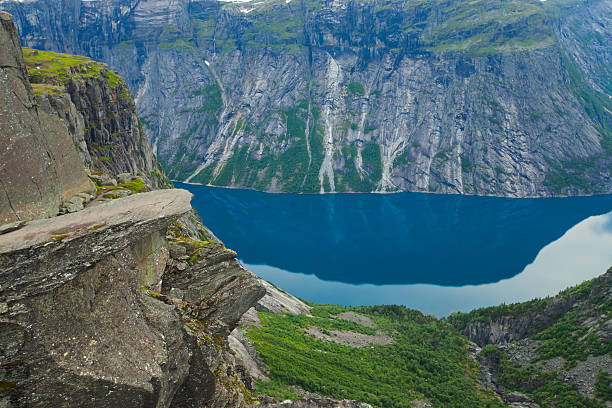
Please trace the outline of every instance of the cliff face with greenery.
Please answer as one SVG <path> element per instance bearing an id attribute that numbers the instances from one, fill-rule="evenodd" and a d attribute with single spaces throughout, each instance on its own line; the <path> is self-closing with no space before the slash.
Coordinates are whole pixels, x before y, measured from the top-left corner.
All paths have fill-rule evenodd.
<path id="1" fill-rule="evenodd" d="M 191 193 L 172 188 L 155 158 L 136 115 L 134 102 L 122 79 L 104 65 L 82 57 L 21 48 L 10 14 L 0 12 L 0 186 L 0 338 L 0 407 L 24 407 L 243 407 L 255 400 L 240 378 L 228 338 L 243 313 L 266 293 L 258 279 L 239 264 L 235 252 L 228 249 L 204 227 L 190 205 Z"/>
<path id="2" fill-rule="evenodd" d="M 610 376 L 612 369 L 612 273 L 610 269 L 605 275 L 564 291 L 555 297 L 516 304 L 480 309 L 467 313 L 460 313 L 450 316 L 447 320 L 469 338 L 483 347 L 478 357 L 481 365 L 487 373 L 492 388 L 505 393 L 518 392 L 526 394 L 530 400 L 543 407 L 606 407 L 612 404 L 612 384 Z"/>
<path id="3" fill-rule="evenodd" d="M 278 192 L 367 191 L 420 191 L 512 196 L 518 197 L 611 192 L 610 159 L 612 132 L 611 71 L 612 35 L 610 2 L 604 0 L 492 1 L 356 1 L 306 0 L 224 3 L 213 1 L 116 0 L 101 2 L 36 0 L 27 2 L 4 1 L 0 6 L 16 15 L 17 24 L 28 46 L 85 54 L 107 62 L 125 77 L 161 162 L 171 178 L 224 186 L 238 186 Z"/>
<path id="4" fill-rule="evenodd" d="M 441 320 L 398 306 L 348 307 L 310 304 L 299 310 L 262 308 L 265 297 L 256 308 L 260 313 L 245 314 L 235 335 L 250 350 L 257 368 L 249 371 L 256 380 L 258 392 L 280 399 L 324 396 L 355 399 L 380 407 L 502 407 L 525 408 L 564 407 L 604 408 L 612 405 L 612 272 L 568 289 L 553 297 L 521 303 L 474 310 L 469 313 L 458 313 Z M 322 405 L 294 402 L 290 407 L 317 407 Z"/>
<path id="5" fill-rule="evenodd" d="M 51 115 L 57 115 L 66 125 L 83 165 L 93 173 L 103 173 L 114 178 L 121 174 L 139 175 L 147 179 L 147 183 L 156 188 L 171 186 L 170 182 L 165 176 L 150 147 L 147 136 L 138 117 L 133 97 L 123 79 L 104 64 L 96 62 L 84 57 L 32 49 L 23 50 L 29 80 L 41 110 Z"/>

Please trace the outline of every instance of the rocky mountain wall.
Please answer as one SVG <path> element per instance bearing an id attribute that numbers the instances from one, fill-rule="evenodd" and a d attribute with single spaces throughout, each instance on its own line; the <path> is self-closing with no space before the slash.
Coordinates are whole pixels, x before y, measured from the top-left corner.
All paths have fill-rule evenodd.
<path id="1" fill-rule="evenodd" d="M 25 53 L 29 79 L 37 96 L 36 102 L 45 113 L 57 116 L 65 123 L 76 147 L 84 166 L 91 171 L 103 173 L 115 178 L 120 174 L 126 173 L 145 177 L 154 188 L 169 186 L 168 180 L 163 176 L 163 172 L 152 151 L 146 134 L 138 117 L 132 95 L 122 78 L 102 64 L 80 57 L 74 57 L 76 62 L 65 55 L 26 49 Z M 54 63 L 63 67 L 55 70 Z"/>
<path id="2" fill-rule="evenodd" d="M 7 103 L 0 105 L 0 140 L 9 144 L 2 147 L 2 181 L 10 180 L 9 196 L 21 221 L 10 224 L 0 221 L 0 407 L 66 406 L 85 407 L 241 407 L 256 401 L 242 381 L 228 339 L 243 314 L 266 293 L 258 278 L 241 266 L 234 253 L 205 228 L 190 204 L 191 194 L 185 190 L 155 189 L 167 183 L 140 127 L 131 96 L 121 79 L 101 65 L 75 56 L 26 50 L 25 62 L 11 17 L 4 12 L 0 16 L 0 94 Z M 79 203 L 72 202 L 67 214 L 57 216 L 61 196 L 74 187 L 74 180 L 84 179 L 88 194 L 81 194 Z M 30 192 L 30 173 L 37 177 L 39 194 Z M 58 174 L 47 174 L 37 166 L 47 164 Z M 82 130 L 87 121 L 94 122 L 87 133 Z M 108 147 L 102 154 L 98 148 L 103 141 Z M 32 155 L 47 155 L 42 162 Z M 46 145 L 54 140 L 53 150 Z M 28 76 L 37 82 L 31 86 Z"/>
<path id="3" fill-rule="evenodd" d="M 608 270 L 605 274 L 575 289 L 562 292 L 558 295 L 547 299 L 540 299 L 518 304 L 479 309 L 467 314 L 463 313 L 452 315 L 449 319 L 464 335 L 482 347 L 491 344 L 505 344 L 528 338 L 550 327 L 556 323 L 570 312 L 577 311 L 586 318 L 594 317 L 590 313 L 603 313 L 604 318 L 610 319 L 601 305 L 612 297 L 612 271 Z"/>
<path id="4" fill-rule="evenodd" d="M 95 190 L 81 164 L 68 131 L 59 118 L 48 114 L 38 107 L 32 88 L 27 80 L 27 74 L 16 30 L 9 14 L 0 13 L 0 184 L 2 188 L 0 195 L 0 223 L 4 224 L 17 221 L 24 221 L 56 215 L 62 204 L 81 192 L 90 193 Z"/>
<path id="5" fill-rule="evenodd" d="M 124 76 L 136 97 L 138 110 L 160 160 L 170 178 L 206 184 L 252 188 L 273 192 L 416 191 L 520 197 L 604 193 L 612 191 L 610 176 L 612 117 L 610 57 L 612 4 L 607 0 L 581 2 L 440 2 L 277 1 L 229 3 L 210 1 L 60 1 L 5 2 L 0 7 L 15 14 L 18 26 L 28 46 L 86 54 L 107 62 Z"/>

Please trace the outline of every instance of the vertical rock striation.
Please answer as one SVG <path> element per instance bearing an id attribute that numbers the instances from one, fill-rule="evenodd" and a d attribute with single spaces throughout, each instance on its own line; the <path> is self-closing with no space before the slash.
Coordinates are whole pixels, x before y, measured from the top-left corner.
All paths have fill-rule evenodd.
<path id="1" fill-rule="evenodd" d="M 171 178 L 214 185 L 243 187 L 275 192 L 368 191 L 417 191 L 518 197 L 604 193 L 612 191 L 610 167 L 612 153 L 611 44 L 611 5 L 605 0 L 583 2 L 483 1 L 364 2 L 295 0 L 286 2 L 140 1 L 117 0 L 101 2 L 33 0 L 29 2 L 3 1 L 0 7 L 15 13 L 27 45 L 85 54 L 108 62 L 125 76 L 136 97 L 138 108 L 162 164 Z"/>
<path id="2" fill-rule="evenodd" d="M 88 178 L 73 146 L 72 139 L 66 127 L 58 118 L 43 111 L 38 105 L 31 86 L 27 80 L 27 73 L 16 30 L 9 14 L 1 12 L 0 17 L 0 223 L 4 224 L 15 221 L 25 221 L 37 218 L 57 215 L 61 204 L 79 192 L 92 192 L 94 187 Z"/>
<path id="3" fill-rule="evenodd" d="M 81 407 L 241 407 L 252 401 L 251 395 L 240 379 L 227 338 L 243 314 L 266 293 L 256 277 L 240 265 L 234 252 L 227 249 L 201 223 L 190 204 L 191 194 L 185 190 L 165 189 L 143 192 L 168 184 L 139 125 L 132 97 L 121 79 L 104 66 L 81 57 L 26 50 L 29 75 L 36 83 L 31 87 L 14 25 L 9 15 L 0 13 L 0 161 L 3 191 L 0 224 L 17 219 L 29 221 L 0 228 L 0 407 L 76 406 Z M 73 208 L 70 214 L 55 216 L 63 200 L 75 192 L 96 192 L 90 178 L 110 182 L 86 208 Z"/>
<path id="4" fill-rule="evenodd" d="M 151 149 L 146 134 L 138 117 L 132 95 L 122 78 L 112 71 L 108 70 L 105 64 L 101 64 L 82 57 L 35 50 L 25 49 L 25 60 L 28 71 L 28 76 L 37 96 L 37 102 L 46 113 L 57 116 L 65 123 L 76 147 L 84 166 L 94 172 L 100 172 L 115 178 L 120 174 L 126 173 L 144 177 L 154 189 L 169 185 Z"/>

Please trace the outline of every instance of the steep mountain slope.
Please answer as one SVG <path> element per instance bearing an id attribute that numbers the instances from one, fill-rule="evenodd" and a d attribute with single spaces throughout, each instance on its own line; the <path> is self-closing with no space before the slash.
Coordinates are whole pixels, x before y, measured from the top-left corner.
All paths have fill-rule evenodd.
<path id="1" fill-rule="evenodd" d="M 28 81 L 22 52 L 11 52 L 19 49 L 19 41 L 10 15 L 0 12 L 0 29 L 3 34 L 0 38 L 0 117 L 0 224 L 57 215 L 61 205 L 80 193 L 87 195 L 95 191 L 94 186 L 88 178 L 81 164 L 68 131 L 59 118 L 47 114 L 37 106 L 35 95 Z"/>
<path id="2" fill-rule="evenodd" d="M 0 130 L 1 181 L 6 193 L 0 202 L 3 212 L 7 201 L 17 222 L 7 224 L 0 218 L 0 407 L 64 407 L 242 407 L 254 399 L 239 378 L 228 338 L 243 313 L 266 293 L 259 280 L 236 261 L 236 253 L 226 248 L 201 223 L 189 203 L 192 195 L 184 190 L 166 188 L 168 183 L 151 151 L 145 133 L 139 128 L 133 100 L 122 80 L 103 65 L 81 57 L 27 50 L 25 61 L 10 14 L 0 13 Z M 61 197 L 73 197 L 60 209 Z"/>
<path id="3" fill-rule="evenodd" d="M 75 162 L 65 163 L 57 156 L 51 166 L 71 165 L 75 178 L 61 178 L 61 187 L 78 188 L 89 164 L 103 170 L 89 170 L 89 178 L 96 183 L 95 198 L 80 191 L 81 205 L 73 204 L 64 215 L 30 213 L 19 222 L 0 226 L 0 405 L 5 407 L 44 406 L 115 407 L 245 407 L 257 402 L 254 387 L 277 398 L 304 396 L 281 406 L 292 407 L 370 407 L 364 403 L 336 398 L 359 398 L 381 406 L 429 407 L 433 406 L 588 407 L 602 408 L 612 405 L 611 272 L 548 299 L 478 310 L 440 320 L 398 306 L 344 307 L 307 304 L 256 278 L 236 261 L 236 253 L 226 248 L 200 221 L 189 205 L 190 195 L 185 190 L 155 189 L 155 181 L 164 181 L 164 175 L 149 178 L 158 167 L 149 151 L 145 134 L 130 131 L 133 103 L 121 93 L 120 78 L 98 63 L 76 56 L 26 50 L 25 62 L 9 15 L 0 12 L 0 94 L 5 100 L 0 147 L 18 157 L 47 148 L 40 140 L 63 147 Z M 95 148 L 113 124 L 119 126 L 109 144 L 117 151 L 108 167 Z M 74 130 L 79 117 L 90 118 L 102 113 L 102 118 L 86 136 Z M 10 172 L 1 175 L 18 193 L 29 188 L 18 173 Z M 57 211 L 41 193 L 25 205 Z M 56 191 L 56 178 L 40 179 L 40 191 Z M 260 407 L 280 406 L 271 396 L 259 395 Z M 31 87 L 25 63 L 31 64 L 29 77 L 46 79 Z M 37 170 L 40 163 L 24 161 L 26 170 Z M 118 172 L 135 165 L 140 166 L 138 174 Z M 75 85 L 79 93 L 68 92 Z"/>
<path id="4" fill-rule="evenodd" d="M 608 407 L 612 405 L 612 296 L 612 270 L 608 270 L 604 275 L 563 291 L 554 297 L 515 304 L 487 308 L 451 315 L 447 320 L 482 348 L 478 356 L 486 382 L 490 388 L 508 396 L 514 395 L 518 402 L 532 402 L 544 407 Z"/>
<path id="5" fill-rule="evenodd" d="M 611 192 L 610 167 L 612 144 L 612 5 L 609 0 L 487 1 L 401 1 L 275 0 L 227 3 L 213 1 L 115 0 L 110 1 L 44 0 L 4 1 L 0 7 L 16 15 L 17 24 L 28 46 L 81 53 L 106 61 L 124 75 L 137 98 L 137 105 L 160 160 L 171 178 L 203 183 L 290 192 L 355 191 L 420 191 L 513 196 L 517 197 Z"/>
<path id="6" fill-rule="evenodd" d="M 599 277 L 568 289 L 553 297 L 454 314 L 441 320 L 398 306 L 344 307 L 329 305 L 304 304 L 297 300 L 284 299 L 285 307 L 263 307 L 264 297 L 255 310 L 247 312 L 233 335 L 244 347 L 240 362 L 257 382 L 259 392 L 283 399 L 303 395 L 313 398 L 324 395 L 340 398 L 354 398 L 382 407 L 507 407 L 518 408 L 567 407 L 602 408 L 612 406 L 612 270 Z M 296 402 L 293 406 L 318 406 L 313 402 Z"/>
<path id="7" fill-rule="evenodd" d="M 102 64 L 83 57 L 30 49 L 24 49 L 24 56 L 29 80 L 41 109 L 51 115 L 56 115 L 65 123 L 83 165 L 92 173 L 103 173 L 116 178 L 121 174 L 138 175 L 146 179 L 146 183 L 156 188 L 172 185 L 165 176 L 151 149 L 146 135 L 138 117 L 132 95 L 122 78 Z"/>

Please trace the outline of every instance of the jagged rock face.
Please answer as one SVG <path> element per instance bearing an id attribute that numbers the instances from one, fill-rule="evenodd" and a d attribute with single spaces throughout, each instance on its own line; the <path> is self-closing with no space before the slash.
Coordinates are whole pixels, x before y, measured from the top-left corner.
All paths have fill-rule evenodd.
<path id="1" fill-rule="evenodd" d="M 507 310 L 505 314 L 497 311 L 494 315 L 488 314 L 487 309 L 483 309 L 482 318 L 474 319 L 474 321 L 465 322 L 455 316 L 450 316 L 450 320 L 467 338 L 481 346 L 492 344 L 505 344 L 527 338 L 549 327 L 570 311 L 576 311 L 581 315 L 585 325 L 593 322 L 593 316 L 601 313 L 599 305 L 612 297 L 612 271 L 608 270 L 605 274 L 597 278 L 588 293 L 575 292 L 563 293 L 551 298 L 541 301 L 539 305 L 527 309 Z M 611 326 L 611 316 L 607 316 L 605 314 L 599 318 L 607 319 L 608 323 L 599 335 L 608 339 L 612 337 Z M 493 307 L 497 309 L 501 307 Z"/>
<path id="2" fill-rule="evenodd" d="M 601 406 L 609 406 L 609 398 L 597 391 L 598 376 L 601 372 L 608 373 L 612 370 L 612 356 L 609 351 L 612 337 L 612 268 L 596 279 L 566 290 L 551 298 L 533 300 L 528 302 L 478 309 L 466 314 L 458 313 L 450 316 L 446 319 L 471 340 L 470 355 L 480 364 L 482 387 L 496 393 L 511 407 L 535 408 L 549 405 L 545 399 L 557 394 L 544 392 L 544 399 L 537 395 L 536 389 L 549 382 L 549 378 L 557 378 L 560 383 L 569 384 L 581 394 L 589 398 L 599 398 Z M 512 369 L 523 370 L 523 380 L 512 381 L 520 375 Z M 574 401 L 571 406 L 578 406 Z"/>
<path id="3" fill-rule="evenodd" d="M 27 79 L 27 75 L 18 37 L 10 15 L 1 12 L 0 17 L 0 208 L 0 224 L 21 220 L 25 221 L 37 218 L 57 215 L 61 204 L 80 192 L 90 192 L 95 188 L 87 177 L 74 148 L 67 128 L 57 117 L 46 113 L 38 107 L 31 87 Z"/>
<path id="4" fill-rule="evenodd" d="M 560 194 L 584 194 L 612 192 L 609 169 L 612 122 L 610 91 L 612 45 L 611 4 L 604 0 L 561 5 L 516 1 L 508 8 L 497 2 L 412 2 L 303 1 L 226 4 L 210 1 L 114 1 L 93 2 L 36 0 L 29 2 L 4 1 L 0 7 L 15 13 L 27 45 L 89 55 L 107 61 L 124 75 L 136 95 L 138 107 L 158 155 L 171 178 L 196 182 L 255 188 L 270 191 L 423 191 L 524 197 Z"/>
<path id="5" fill-rule="evenodd" d="M 183 191 L 165 190 L 113 201 L 72 214 L 33 222 L 19 230 L 1 236 L 0 248 L 2 269 L 1 296 L 7 307 L 2 317 L 3 361 L 3 381 L 13 384 L 8 399 L 13 406 L 27 406 L 39 404 L 61 405 L 66 400 L 80 406 L 117 406 L 124 399 L 130 406 L 145 406 L 163 398 L 171 400 L 178 381 L 184 379 L 189 366 L 188 338 L 183 334 L 181 318 L 172 307 L 152 298 L 140 286 L 156 285 L 161 278 L 169 254 L 160 230 L 189 209 L 190 193 Z M 21 270 L 27 271 L 39 279 L 14 279 Z M 166 207 L 161 213 L 156 212 L 159 207 Z M 58 228 L 65 232 L 58 238 Z M 131 219 L 124 216 L 131 212 Z"/>
<path id="6" fill-rule="evenodd" d="M 169 184 L 149 145 L 148 139 L 138 117 L 132 95 L 123 80 L 101 64 L 82 58 L 82 62 L 66 66 L 59 74 L 49 68 L 49 61 L 59 60 L 55 56 L 66 58 L 72 57 L 60 54 L 41 55 L 39 51 L 26 49 L 25 53 L 28 76 L 37 94 L 37 102 L 43 111 L 51 115 L 58 116 L 67 126 L 84 166 L 95 172 L 101 172 L 111 177 L 126 173 L 146 178 L 148 184 L 155 188 L 161 188 Z"/>
<path id="7" fill-rule="evenodd" d="M 36 51 L 26 49 L 28 65 L 36 57 L 45 61 L 28 72 L 10 16 L 0 12 L 0 103 L 0 139 L 3 194 L 0 209 L 5 217 L 0 222 L 29 219 L 0 227 L 0 407 L 46 406 L 113 407 L 242 407 L 251 400 L 249 392 L 239 378 L 227 338 L 242 315 L 266 293 L 255 276 L 239 265 L 234 252 L 225 248 L 203 225 L 189 204 L 191 195 L 188 191 L 168 189 L 144 192 L 168 184 L 139 124 L 132 98 L 123 81 L 100 64 L 79 57 L 56 54 L 34 55 Z M 66 215 L 48 218 L 57 214 L 61 200 L 72 196 L 76 183 L 82 179 L 88 191 L 97 191 L 86 175 L 102 184 L 96 198 L 77 189 Z M 30 181 L 37 187 L 36 193 L 31 192 Z M 33 89 L 27 76 L 36 82 Z"/>
<path id="8" fill-rule="evenodd" d="M 241 315 L 263 295 L 264 291 L 254 276 L 239 265 L 233 252 L 225 249 L 219 242 L 210 242 L 210 252 L 202 252 L 185 267 L 177 268 L 179 261 L 165 230 L 170 224 L 179 229 L 180 217 L 190 213 L 190 193 L 183 190 L 159 190 L 110 201 L 72 214 L 31 222 L 20 229 L 0 236 L 0 296 L 2 308 L 0 318 L 2 402 L 7 406 L 61 406 L 68 400 L 71 406 L 126 407 L 238 407 L 244 404 L 247 393 L 235 372 L 233 357 L 227 344 L 227 334 L 235 328 Z M 187 289 L 183 299 L 166 297 L 166 288 L 174 294 L 181 279 L 199 283 Z"/>
<path id="9" fill-rule="evenodd" d="M 75 136 L 83 135 L 91 161 L 90 168 L 112 175 L 117 175 L 122 173 L 141 174 L 148 175 L 155 187 L 162 187 L 162 171 L 154 156 L 143 128 L 139 122 L 132 96 L 124 83 L 120 83 L 113 87 L 101 76 L 82 81 L 70 80 L 66 89 L 77 111 L 81 113 L 85 127 L 80 134 L 79 127 L 75 127 Z M 70 116 L 72 109 L 64 110 L 59 106 L 51 102 L 51 104 L 60 115 Z"/>

